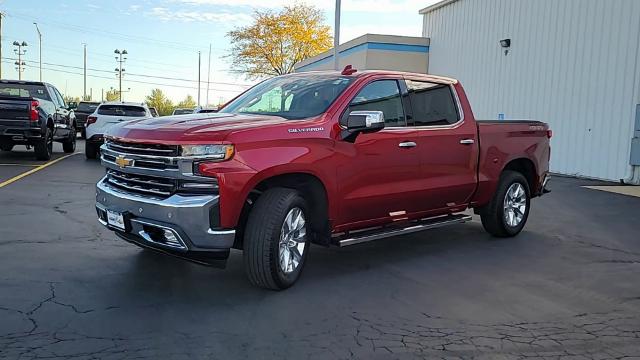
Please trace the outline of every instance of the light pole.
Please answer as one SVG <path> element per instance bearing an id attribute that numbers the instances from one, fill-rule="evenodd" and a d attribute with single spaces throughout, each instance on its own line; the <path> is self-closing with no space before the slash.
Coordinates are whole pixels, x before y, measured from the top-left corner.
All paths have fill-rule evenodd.
<path id="1" fill-rule="evenodd" d="M 35 25 L 39 38 L 39 80 L 42 81 L 42 35 L 36 22 L 32 23 Z"/>
<path id="2" fill-rule="evenodd" d="M 125 70 L 122 66 L 125 61 L 128 59 L 124 56 L 128 54 L 128 53 L 125 49 L 121 50 L 117 49 L 113 52 L 118 55 L 115 57 L 117 62 L 118 62 L 118 68 L 114 69 L 116 70 L 119 81 L 119 97 L 121 103 L 122 101 L 122 81 L 123 73 Z"/>
<path id="3" fill-rule="evenodd" d="M 87 70 L 87 45 L 86 43 L 82 43 L 83 47 L 83 65 L 84 63 L 83 70 L 83 100 L 88 100 L 86 94 L 86 90 Z"/>
<path id="4" fill-rule="evenodd" d="M 342 0 L 336 0 L 335 11 L 334 35 L 334 47 L 333 51 L 334 61 L 334 70 L 339 71 L 339 53 L 338 49 L 339 45 L 340 25 L 341 1 Z"/>
<path id="5" fill-rule="evenodd" d="M 19 78 L 19 80 L 22 80 L 22 72 L 24 71 L 24 67 L 26 64 L 22 59 L 22 58 L 26 53 L 26 48 L 24 51 L 22 48 L 27 46 L 27 43 L 25 41 L 19 42 L 14 40 L 13 45 L 17 47 L 14 51 L 18 57 L 18 60 L 14 63 L 17 67 L 16 68 L 18 72 Z"/>

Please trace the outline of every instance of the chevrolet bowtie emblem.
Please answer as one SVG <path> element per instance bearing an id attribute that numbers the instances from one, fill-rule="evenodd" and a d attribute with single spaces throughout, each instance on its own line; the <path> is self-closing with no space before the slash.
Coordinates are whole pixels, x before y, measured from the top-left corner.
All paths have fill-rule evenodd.
<path id="1" fill-rule="evenodd" d="M 128 166 L 131 166 L 133 162 L 133 160 L 125 158 L 124 156 L 120 155 L 116 157 L 115 162 L 120 168 L 124 168 Z"/>

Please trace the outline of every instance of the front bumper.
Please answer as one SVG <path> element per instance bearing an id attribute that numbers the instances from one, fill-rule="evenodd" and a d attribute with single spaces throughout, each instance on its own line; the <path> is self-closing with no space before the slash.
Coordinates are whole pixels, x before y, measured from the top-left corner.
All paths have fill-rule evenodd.
<path id="1" fill-rule="evenodd" d="M 163 200 L 144 197 L 113 188 L 102 179 L 98 183 L 96 187 L 96 208 L 99 222 L 111 230 L 115 231 L 118 236 L 130 242 L 190 260 L 215 266 L 222 265 L 220 261 L 225 261 L 235 240 L 235 230 L 212 228 L 212 216 L 217 213 L 219 205 L 219 195 L 182 196 L 177 194 Z M 114 211 L 123 215 L 126 223 L 125 232 L 107 224 L 106 210 Z"/>

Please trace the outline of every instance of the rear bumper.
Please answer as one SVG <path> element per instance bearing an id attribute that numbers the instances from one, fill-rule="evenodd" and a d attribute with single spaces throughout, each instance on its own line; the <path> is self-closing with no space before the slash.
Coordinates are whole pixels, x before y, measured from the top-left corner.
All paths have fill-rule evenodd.
<path id="1" fill-rule="evenodd" d="M 16 143 L 23 142 L 28 142 L 32 140 L 40 140 L 42 137 L 42 132 L 41 128 L 37 127 L 12 126 L 8 125 L 0 125 L 0 137 L 4 140 L 9 140 Z"/>
<path id="2" fill-rule="evenodd" d="M 96 185 L 96 208 L 99 222 L 127 241 L 152 249 L 200 263 L 216 266 L 223 266 L 235 239 L 235 229 L 214 229 L 211 224 L 217 222 L 211 218 L 217 213 L 219 205 L 219 195 L 209 195 L 187 196 L 175 195 L 163 200 L 158 200 L 139 196 L 116 189 L 110 186 L 102 180 Z M 124 215 L 126 226 L 125 232 L 107 224 L 106 210 L 114 211 Z"/>

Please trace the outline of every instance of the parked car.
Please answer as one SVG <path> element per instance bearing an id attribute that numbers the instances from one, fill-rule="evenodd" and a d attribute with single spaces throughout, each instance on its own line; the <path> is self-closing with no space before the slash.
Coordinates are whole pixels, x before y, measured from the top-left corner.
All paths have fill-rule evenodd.
<path id="1" fill-rule="evenodd" d="M 470 221 L 464 210 L 471 208 L 480 215 L 484 228 L 495 237 L 515 237 L 527 223 L 532 198 L 544 194 L 548 178 L 551 131 L 546 123 L 535 121 L 476 121 L 461 83 L 453 79 L 419 74 L 381 71 L 345 72 L 316 72 L 285 75 L 264 81 L 245 92 L 209 118 L 183 116 L 135 120 L 111 128 L 102 150 L 102 161 L 108 172 L 97 184 L 96 207 L 99 221 L 128 242 L 200 263 L 223 266 L 232 248 L 243 250 L 246 273 L 252 284 L 269 289 L 286 289 L 298 279 L 306 261 L 310 243 L 343 246 Z"/>
<path id="2" fill-rule="evenodd" d="M 26 145 L 28 149 L 34 147 L 35 155 L 38 160 L 49 160 L 52 155 L 54 141 L 62 142 L 64 152 L 71 153 L 75 151 L 76 141 L 76 118 L 73 111 L 69 109 L 61 94 L 53 85 L 42 82 L 14 80 L 0 80 L 0 149 L 4 151 L 11 151 L 15 145 Z"/>
<path id="3" fill-rule="evenodd" d="M 154 107 L 149 107 L 149 110 L 153 117 L 158 117 L 159 115 L 159 114 L 156 108 Z"/>
<path id="4" fill-rule="evenodd" d="M 97 107 L 99 106 L 100 102 L 80 101 L 74 111 L 76 118 L 77 127 L 76 130 L 81 133 L 81 138 L 86 138 L 86 132 L 85 125 L 87 117 L 94 112 Z"/>
<path id="5" fill-rule="evenodd" d="M 194 109 L 184 108 L 177 108 L 173 111 L 172 115 L 179 115 L 190 114 L 194 113 Z"/>
<path id="6" fill-rule="evenodd" d="M 214 107 L 197 107 L 194 112 L 195 113 L 214 113 L 218 112 L 218 109 Z"/>
<path id="7" fill-rule="evenodd" d="M 129 102 L 106 102 L 99 105 L 92 114 L 88 116 L 85 125 L 86 133 L 85 154 L 87 159 L 93 159 L 97 158 L 100 146 L 104 141 L 104 134 L 112 125 L 133 120 L 139 118 L 149 118 L 153 117 L 147 105 L 145 104 Z"/>

